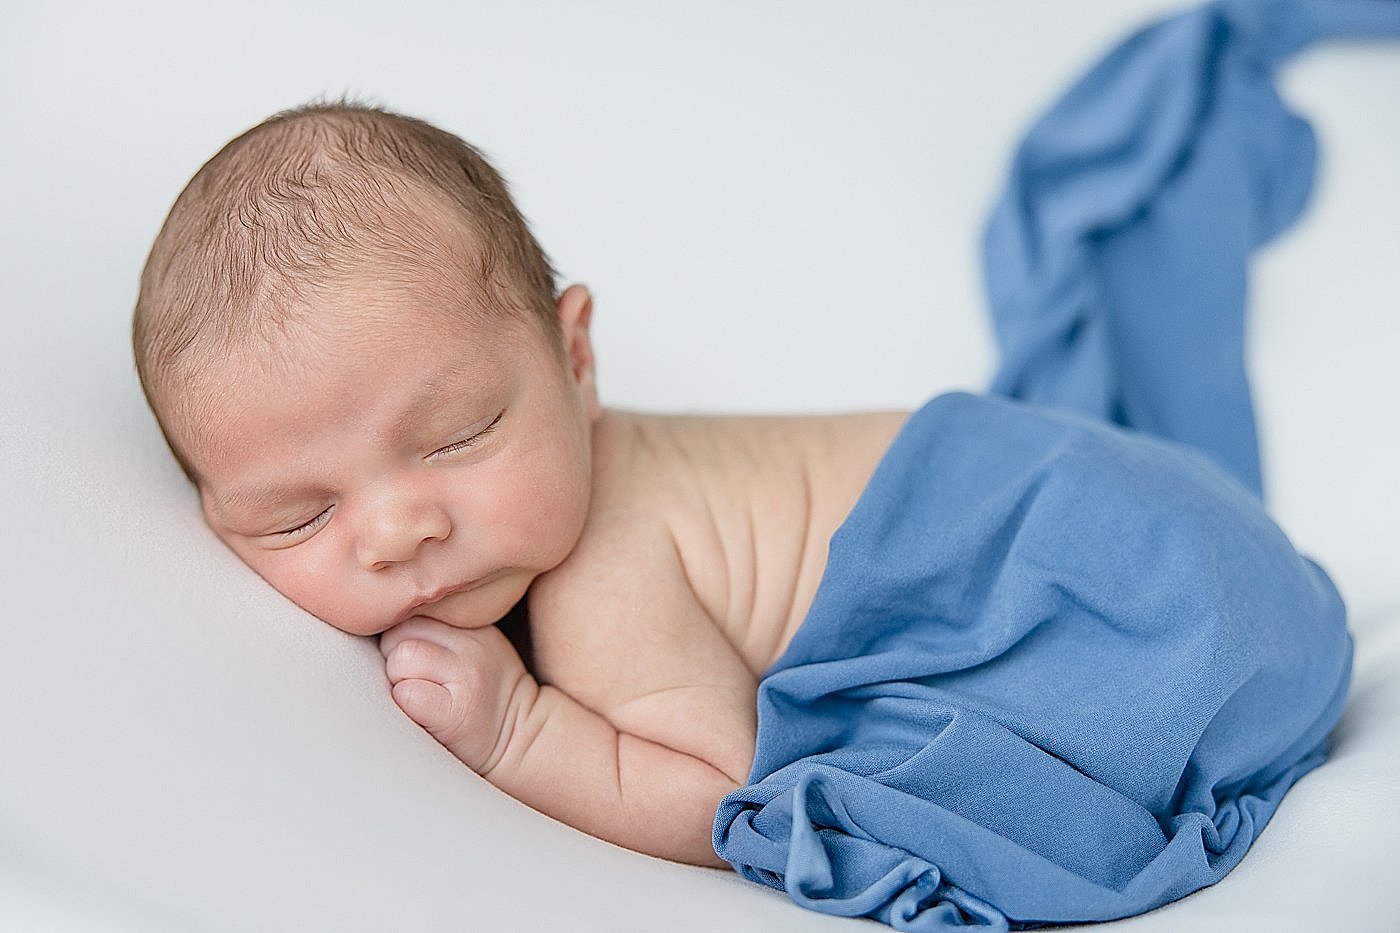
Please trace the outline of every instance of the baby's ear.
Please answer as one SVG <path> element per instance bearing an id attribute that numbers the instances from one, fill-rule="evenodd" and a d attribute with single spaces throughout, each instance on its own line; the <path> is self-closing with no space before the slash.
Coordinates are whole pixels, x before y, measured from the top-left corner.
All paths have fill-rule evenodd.
<path id="1" fill-rule="evenodd" d="M 596 419 L 601 411 L 597 395 L 595 365 L 589 332 L 592 310 L 591 295 L 586 287 L 580 284 L 573 284 L 560 294 L 557 303 L 565 354 L 571 373 L 582 392 L 591 417 Z"/>

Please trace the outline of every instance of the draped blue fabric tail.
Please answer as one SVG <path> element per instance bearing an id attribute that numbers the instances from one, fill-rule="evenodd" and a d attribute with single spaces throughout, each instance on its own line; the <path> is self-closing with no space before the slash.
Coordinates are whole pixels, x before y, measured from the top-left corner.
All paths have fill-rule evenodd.
<path id="1" fill-rule="evenodd" d="M 806 620 L 759 686 L 759 736 L 750 783 L 722 801 L 715 819 L 714 848 L 744 876 L 786 891 L 798 904 L 827 913 L 873 917 L 904 931 L 1117 919 L 1148 910 L 1215 882 L 1239 862 L 1296 779 L 1322 762 L 1350 682 L 1351 648 L 1342 601 L 1325 573 L 1296 551 L 1263 511 L 1257 442 L 1242 357 L 1247 254 L 1298 216 L 1311 188 L 1315 149 L 1308 125 L 1284 108 L 1270 83 L 1273 66 L 1308 43 L 1325 37 L 1400 36 L 1400 0 L 1237 0 L 1209 5 L 1149 27 L 1109 54 L 1030 130 L 985 238 L 988 287 L 1004 361 L 990 397 L 950 393 L 913 414 L 831 543 L 827 569 Z"/>
<path id="2" fill-rule="evenodd" d="M 1246 264 L 1250 252 L 1287 227 L 1302 212 L 1312 187 L 1316 147 L 1311 127 L 1281 103 L 1271 80 L 1275 66 L 1313 41 L 1335 37 L 1400 36 L 1400 4 L 1393 0 L 1241 0 L 1212 4 L 1146 29 L 1115 49 L 1033 126 L 1014 157 L 1009 183 L 989 222 L 984 249 L 986 286 L 1002 357 L 992 391 L 1032 402 L 1061 406 L 1189 444 L 1205 452 L 1257 492 L 1262 485 L 1253 413 L 1243 362 Z"/>

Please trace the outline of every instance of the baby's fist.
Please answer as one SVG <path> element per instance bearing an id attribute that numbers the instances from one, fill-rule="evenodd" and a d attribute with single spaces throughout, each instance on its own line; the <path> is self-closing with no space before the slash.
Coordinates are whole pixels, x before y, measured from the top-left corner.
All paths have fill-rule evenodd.
<path id="1" fill-rule="evenodd" d="M 476 772 L 486 773 L 498 762 L 508 743 L 512 708 L 529 676 L 513 647 L 495 625 L 468 631 L 418 616 L 381 634 L 380 644 L 394 700 L 403 711 Z"/>

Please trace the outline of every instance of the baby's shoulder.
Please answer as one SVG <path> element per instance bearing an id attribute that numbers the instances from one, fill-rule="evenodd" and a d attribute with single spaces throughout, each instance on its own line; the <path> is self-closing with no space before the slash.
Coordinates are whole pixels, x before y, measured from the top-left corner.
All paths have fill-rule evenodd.
<path id="1" fill-rule="evenodd" d="M 539 602 L 541 610 L 565 613 L 578 602 L 571 594 L 608 595 L 615 591 L 615 581 L 633 579 L 647 573 L 654 587 L 657 580 L 669 587 L 684 582 L 673 577 L 671 556 L 676 547 L 672 531 L 676 511 L 683 509 L 652 446 L 651 429 L 642 417 L 607 412 L 595 427 L 593 474 L 587 516 L 579 540 L 563 563 L 539 577 L 532 589 L 532 601 Z"/>
<path id="2" fill-rule="evenodd" d="M 849 511 L 905 416 L 901 413 L 789 417 L 713 416 L 659 416 L 607 411 L 595 426 L 592 497 L 584 530 L 570 555 L 555 569 L 537 579 L 530 593 L 531 630 L 539 673 L 558 684 L 576 673 L 591 683 L 631 678 L 637 659 L 646 658 L 661 668 L 666 655 L 688 659 L 737 651 L 751 670 L 766 669 L 800 622 L 825 566 L 828 539 Z"/>
<path id="3" fill-rule="evenodd" d="M 528 594 L 530 626 L 538 667 L 545 680 L 557 683 L 582 675 L 592 680 L 605 679 L 614 660 L 636 655 L 646 641 L 656 642 L 660 626 L 713 626 L 691 587 L 674 532 L 677 514 L 687 507 L 656 457 L 644 418 L 608 414 L 599 423 L 594 448 L 594 479 L 585 527 L 571 552 L 559 566 L 535 579 Z"/>

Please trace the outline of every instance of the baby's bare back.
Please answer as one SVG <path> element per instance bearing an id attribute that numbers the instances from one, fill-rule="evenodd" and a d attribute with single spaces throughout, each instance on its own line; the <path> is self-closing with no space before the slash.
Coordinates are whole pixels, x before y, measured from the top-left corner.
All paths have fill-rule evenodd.
<path id="1" fill-rule="evenodd" d="M 829 538 L 847 515 L 908 414 L 892 412 L 793 417 L 667 416 L 607 411 L 595 429 L 594 501 L 582 540 L 565 565 L 536 587 L 556 593 L 556 598 L 532 606 L 537 636 L 547 663 L 565 663 L 550 651 L 551 636 L 567 624 L 555 618 L 558 597 L 568 605 L 563 615 L 587 614 L 589 627 L 606 632 L 619 623 L 619 606 L 583 606 L 569 597 L 568 583 L 578 577 L 610 576 L 623 583 L 616 595 L 625 600 L 637 592 L 638 561 L 662 538 L 674 552 L 676 574 L 660 582 L 688 593 L 753 674 L 761 674 L 780 654 L 804 618 L 826 564 Z M 636 629 L 608 633 L 620 644 L 636 636 Z"/>
<path id="2" fill-rule="evenodd" d="M 743 783 L 751 766 L 756 730 L 755 692 L 758 677 L 780 655 L 805 616 L 825 566 L 829 538 L 850 510 L 907 415 L 900 413 L 797 417 L 673 417 L 607 411 L 595 426 L 593 499 L 583 537 L 563 564 L 534 582 L 529 604 L 538 678 L 607 720 L 619 734 L 706 766 L 681 778 L 663 754 L 653 775 L 639 769 L 637 781 L 655 781 L 635 795 L 666 810 L 655 840 L 635 817 L 622 827 L 604 825 L 595 807 L 551 801 L 550 811 L 567 822 L 635 848 L 689 861 L 715 861 L 707 840 L 718 798 Z M 659 798 L 654 792 L 662 783 L 672 790 Z"/>
<path id="3" fill-rule="evenodd" d="M 847 415 L 794 417 L 667 417 L 614 415 L 601 427 L 599 442 L 620 447 L 603 455 L 617 458 L 619 467 L 599 469 L 599 507 L 606 510 L 621 498 L 645 502 L 650 520 L 663 522 L 671 532 L 685 577 L 674 584 L 689 586 L 710 618 L 754 674 L 760 674 L 778 657 L 803 619 L 825 566 L 829 538 L 851 509 L 877 463 L 907 416 L 901 412 Z"/>

